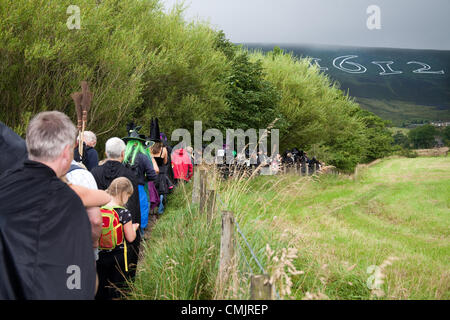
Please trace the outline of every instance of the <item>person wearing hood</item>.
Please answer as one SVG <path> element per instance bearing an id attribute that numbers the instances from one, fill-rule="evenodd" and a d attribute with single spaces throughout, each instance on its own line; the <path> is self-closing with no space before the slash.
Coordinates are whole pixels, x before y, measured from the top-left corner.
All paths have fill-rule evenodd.
<path id="1" fill-rule="evenodd" d="M 175 184 L 177 184 L 180 182 L 188 182 L 193 175 L 193 167 L 191 159 L 189 155 L 185 149 L 181 148 L 173 151 L 172 156 L 172 166 L 174 174 Z"/>
<path id="2" fill-rule="evenodd" d="M 124 141 L 116 136 L 107 140 L 105 147 L 106 161 L 100 166 L 93 168 L 91 172 L 95 179 L 99 189 L 103 190 L 107 190 L 113 180 L 119 177 L 126 177 L 132 182 L 133 188 L 133 192 L 128 201 L 126 207 L 131 213 L 133 223 L 141 223 L 140 204 L 138 190 L 138 182 L 136 176 L 131 169 L 128 168 L 122 163 L 125 155 L 126 146 Z M 129 277 L 133 280 L 135 276 L 141 238 L 138 232 L 136 239 L 131 243 L 126 245 L 129 247 L 128 253 L 129 271 Z"/>

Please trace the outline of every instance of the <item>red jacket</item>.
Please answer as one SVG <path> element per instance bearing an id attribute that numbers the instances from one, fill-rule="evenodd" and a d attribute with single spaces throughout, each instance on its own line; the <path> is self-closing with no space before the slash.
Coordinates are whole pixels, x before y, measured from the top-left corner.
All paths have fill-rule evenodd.
<path id="1" fill-rule="evenodd" d="M 171 156 L 172 168 L 173 168 L 174 176 L 175 179 L 183 179 L 187 181 L 189 181 L 191 178 L 193 174 L 193 166 L 190 158 L 186 151 L 183 149 L 176 149 L 178 150 L 174 150 Z"/>

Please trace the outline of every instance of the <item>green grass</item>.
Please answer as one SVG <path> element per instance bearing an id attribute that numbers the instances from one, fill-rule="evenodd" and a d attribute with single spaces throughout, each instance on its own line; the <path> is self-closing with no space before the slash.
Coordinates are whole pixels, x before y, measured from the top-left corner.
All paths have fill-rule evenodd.
<path id="1" fill-rule="evenodd" d="M 293 282 L 291 298 L 302 299 L 309 293 L 332 299 L 367 299 L 376 298 L 366 284 L 370 275 L 367 270 L 371 265 L 381 266 L 388 257 L 399 258 L 383 268 L 385 278 L 381 288 L 385 294 L 381 299 L 450 299 L 450 161 L 447 157 L 421 158 L 391 158 L 360 168 L 357 177 L 325 175 L 311 178 L 293 176 L 273 177 L 261 176 L 249 181 L 223 183 L 220 187 L 221 199 L 226 205 L 226 209 L 233 211 L 242 229 L 265 268 L 271 269 L 264 249 L 267 243 L 278 253 L 283 248 L 298 248 L 298 255 L 294 262 L 295 268 L 305 273 L 291 277 Z M 178 207 L 169 210 L 156 227 L 148 246 L 145 261 L 139 273 L 134 298 L 211 299 L 218 296 L 213 290 L 217 271 L 220 242 L 220 220 L 217 216 L 211 229 L 205 229 L 205 224 L 195 211 L 184 208 L 182 198 L 178 193 Z M 168 260 L 167 256 L 182 262 L 172 280 L 179 281 L 170 289 L 161 290 L 164 277 L 171 279 L 170 272 L 159 274 Z M 247 298 L 246 276 L 241 276 L 239 284 L 241 293 L 240 298 Z M 255 273 L 259 269 L 253 259 L 250 264 Z M 245 270 L 245 265 L 240 255 L 239 270 Z M 251 256 L 238 236 L 246 257 Z M 204 258 L 208 254 L 209 262 Z"/>

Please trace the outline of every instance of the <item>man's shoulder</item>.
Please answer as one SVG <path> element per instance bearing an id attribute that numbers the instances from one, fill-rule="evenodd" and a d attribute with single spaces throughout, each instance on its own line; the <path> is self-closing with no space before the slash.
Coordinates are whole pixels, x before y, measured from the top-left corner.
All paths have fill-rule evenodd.
<path id="1" fill-rule="evenodd" d="M 75 185 L 79 185 L 90 189 L 97 190 L 97 184 L 94 177 L 92 173 L 84 169 L 80 168 L 69 172 L 66 176 L 70 183 L 74 184 Z"/>
<path id="2" fill-rule="evenodd" d="M 95 167 L 90 170 L 90 173 L 94 175 L 95 177 L 95 175 L 100 173 L 103 172 L 103 171 L 106 167 L 105 168 L 106 162 L 102 164 Z"/>
<path id="3" fill-rule="evenodd" d="M 88 147 L 86 150 L 86 152 L 88 156 L 93 155 L 98 155 L 98 153 L 95 148 L 92 147 Z"/>
<path id="4" fill-rule="evenodd" d="M 49 186 L 48 190 L 50 195 L 53 193 L 58 193 L 58 198 L 61 194 L 61 196 L 67 197 L 67 199 L 75 199 L 79 197 L 77 195 L 69 185 L 58 178 L 54 177 L 49 182 L 48 180 Z M 61 200 L 63 199 L 59 199 L 59 201 Z"/>

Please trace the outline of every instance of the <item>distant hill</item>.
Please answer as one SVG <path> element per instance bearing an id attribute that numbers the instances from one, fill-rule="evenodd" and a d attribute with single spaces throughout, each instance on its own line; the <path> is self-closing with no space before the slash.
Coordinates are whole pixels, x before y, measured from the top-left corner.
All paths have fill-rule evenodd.
<path id="1" fill-rule="evenodd" d="M 341 87 L 358 101 L 362 107 L 399 126 L 406 121 L 420 120 L 441 121 L 450 121 L 450 51 L 400 49 L 388 48 L 342 47 L 315 45 L 296 45 L 262 44 L 242 44 L 251 50 L 271 51 L 276 46 L 299 57 L 312 57 L 314 64 L 318 64 L 326 74 L 339 83 Z"/>

